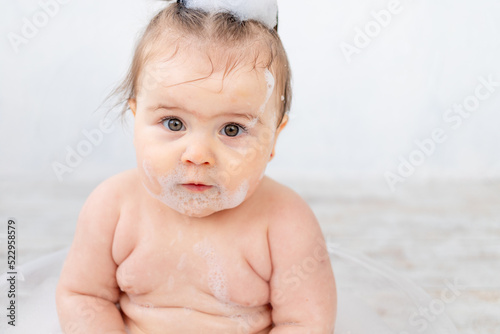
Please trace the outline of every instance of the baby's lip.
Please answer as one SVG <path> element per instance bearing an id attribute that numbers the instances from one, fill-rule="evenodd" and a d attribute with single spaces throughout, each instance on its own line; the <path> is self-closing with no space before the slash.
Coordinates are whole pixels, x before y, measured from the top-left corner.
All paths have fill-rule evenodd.
<path id="1" fill-rule="evenodd" d="M 208 185 L 198 182 L 187 182 L 189 183 L 184 183 L 181 185 L 185 188 L 194 192 L 202 192 L 208 190 L 213 187 L 212 185 Z"/>
<path id="2" fill-rule="evenodd" d="M 182 182 L 183 185 L 194 185 L 207 186 L 211 186 L 211 185 L 205 182 L 193 180 L 188 180 L 190 181 Z"/>

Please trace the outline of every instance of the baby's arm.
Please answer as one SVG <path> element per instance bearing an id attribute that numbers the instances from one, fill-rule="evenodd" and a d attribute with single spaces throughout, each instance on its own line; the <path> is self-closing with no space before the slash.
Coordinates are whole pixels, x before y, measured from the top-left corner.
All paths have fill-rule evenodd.
<path id="1" fill-rule="evenodd" d="M 115 229 L 119 216 L 119 200 L 116 180 L 112 177 L 97 187 L 89 197 L 83 207 L 78 220 L 75 236 L 64 265 L 56 291 L 56 300 L 59 319 L 63 332 L 67 334 L 91 333 L 126 334 L 124 323 L 120 313 L 115 304 L 118 302 L 120 292 L 117 285 L 115 273 L 117 267 L 112 257 L 112 242 Z"/>
<path id="2" fill-rule="evenodd" d="M 296 194 L 288 195 L 276 203 L 274 220 L 269 226 L 268 235 L 273 269 L 270 283 L 271 291 L 272 318 L 275 326 L 271 331 L 272 334 L 290 334 L 294 333 L 309 334 L 333 334 L 335 324 L 337 299 L 335 283 L 329 257 L 319 225 L 314 215 L 306 203 Z"/>

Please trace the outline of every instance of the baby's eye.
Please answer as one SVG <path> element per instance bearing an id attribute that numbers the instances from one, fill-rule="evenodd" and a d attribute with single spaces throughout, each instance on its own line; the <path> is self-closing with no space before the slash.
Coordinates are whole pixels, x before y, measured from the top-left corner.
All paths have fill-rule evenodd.
<path id="1" fill-rule="evenodd" d="M 245 130 L 242 126 L 235 124 L 228 124 L 222 129 L 222 133 L 227 136 L 230 137 L 235 137 L 245 131 Z"/>
<path id="2" fill-rule="evenodd" d="M 176 131 L 174 132 L 180 131 L 185 129 L 183 123 L 179 119 L 175 118 L 168 118 L 162 121 L 163 125 L 172 131 Z"/>

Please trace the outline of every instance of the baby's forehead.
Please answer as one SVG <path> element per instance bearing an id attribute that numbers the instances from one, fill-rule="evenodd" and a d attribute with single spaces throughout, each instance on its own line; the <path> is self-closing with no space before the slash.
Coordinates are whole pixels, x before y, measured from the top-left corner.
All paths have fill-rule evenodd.
<path id="1" fill-rule="evenodd" d="M 224 82 L 247 81 L 240 82 L 240 86 L 251 86 L 257 93 L 265 90 L 269 80 L 269 76 L 273 76 L 269 69 L 262 53 L 254 49 L 252 53 L 245 49 L 223 45 L 188 44 L 184 43 L 176 45 L 164 45 L 144 62 L 138 85 L 153 81 L 160 82 L 164 85 L 175 85 L 206 80 L 218 80 Z"/>
<path id="2" fill-rule="evenodd" d="M 174 61 L 178 63 L 192 61 L 195 56 L 197 63 L 201 63 L 200 60 L 205 59 L 205 66 L 211 71 L 217 72 L 221 71 L 229 73 L 235 70 L 257 70 L 257 72 L 263 72 L 266 68 L 272 72 L 273 55 L 267 43 L 263 40 L 259 38 L 250 39 L 244 42 L 227 42 L 214 40 L 210 38 L 206 39 L 198 36 L 190 36 L 178 37 L 174 34 L 159 41 L 151 42 L 146 49 L 149 49 L 142 62 L 142 66 L 145 67 L 149 64 L 154 64 L 154 66 L 168 65 Z"/>

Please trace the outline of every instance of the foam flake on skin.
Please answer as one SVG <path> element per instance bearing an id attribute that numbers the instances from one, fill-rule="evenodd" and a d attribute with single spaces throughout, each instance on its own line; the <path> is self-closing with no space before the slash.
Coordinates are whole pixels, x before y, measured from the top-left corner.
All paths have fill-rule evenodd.
<path id="1" fill-rule="evenodd" d="M 264 169 L 261 174 L 259 178 L 259 182 L 260 181 L 264 178 L 266 170 L 267 169 Z"/>
<path id="2" fill-rule="evenodd" d="M 271 72 L 266 68 L 264 72 L 265 79 L 267 84 L 267 88 L 266 97 L 264 104 L 260 107 L 259 114 L 263 114 L 265 110 L 265 107 L 269 101 L 270 98 L 273 92 L 275 84 L 275 79 Z"/>
<path id="3" fill-rule="evenodd" d="M 248 128 L 253 128 L 257 123 L 260 117 L 264 114 L 265 110 L 265 108 L 273 92 L 275 84 L 275 79 L 271 72 L 266 68 L 264 71 L 264 75 L 266 82 L 266 88 L 267 88 L 265 101 L 264 102 L 259 108 L 258 116 L 253 118 L 248 124 Z"/>
<path id="4" fill-rule="evenodd" d="M 143 169 L 145 172 L 146 176 L 147 176 L 150 183 L 154 183 L 154 180 L 152 176 L 152 169 L 150 164 L 145 160 L 143 162 Z"/>
<path id="5" fill-rule="evenodd" d="M 180 257 L 179 261 L 176 268 L 178 269 L 176 270 L 182 271 L 185 267 L 186 263 L 185 262 L 187 255 L 186 253 L 183 253 Z"/>
<path id="6" fill-rule="evenodd" d="M 171 276 L 170 274 L 168 281 L 168 291 L 172 291 L 174 288 L 175 283 L 175 279 L 172 274 Z"/>
<path id="7" fill-rule="evenodd" d="M 230 303 L 229 302 L 229 295 L 227 285 L 227 279 L 223 268 L 215 252 L 214 248 L 207 239 L 205 239 L 198 243 L 193 246 L 195 252 L 199 255 L 204 258 L 207 264 L 208 268 L 208 284 L 209 288 L 215 297 L 220 301 L 226 304 Z"/>
<path id="8" fill-rule="evenodd" d="M 193 311 L 193 309 L 189 307 L 184 307 L 183 310 L 184 310 L 184 314 L 187 315 L 191 314 Z"/>

